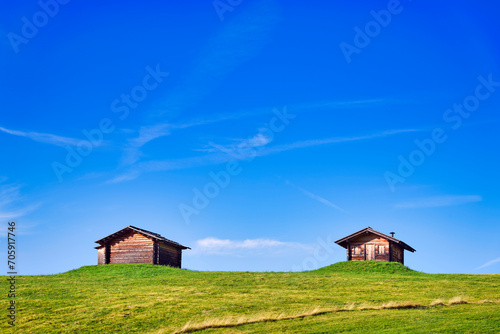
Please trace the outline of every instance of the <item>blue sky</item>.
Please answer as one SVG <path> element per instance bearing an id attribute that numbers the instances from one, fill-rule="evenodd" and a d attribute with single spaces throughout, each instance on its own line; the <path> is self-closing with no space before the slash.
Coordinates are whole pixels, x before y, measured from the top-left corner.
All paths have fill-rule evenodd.
<path id="1" fill-rule="evenodd" d="M 346 259 L 344 250 L 332 242 L 369 225 L 382 233 L 396 232 L 396 236 L 418 250 L 405 256 L 407 266 L 432 273 L 500 273 L 500 188 L 498 146 L 500 90 L 498 5 L 488 2 L 370 1 L 336 4 L 322 1 L 298 2 L 273 0 L 166 3 L 161 1 L 89 4 L 81 1 L 40 1 L 8 3 L 1 15 L 2 78 L 0 132 L 2 165 L 0 175 L 0 215 L 4 221 L 2 243 L 6 242 L 7 221 L 17 221 L 18 269 L 21 274 L 57 273 L 97 262 L 94 241 L 128 225 L 145 228 L 193 248 L 183 253 L 183 267 L 196 270 L 284 271 L 313 269 Z"/>

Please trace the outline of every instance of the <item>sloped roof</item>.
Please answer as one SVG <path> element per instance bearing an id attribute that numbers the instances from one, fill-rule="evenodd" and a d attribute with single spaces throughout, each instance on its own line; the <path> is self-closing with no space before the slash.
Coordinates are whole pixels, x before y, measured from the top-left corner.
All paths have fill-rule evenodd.
<path id="1" fill-rule="evenodd" d="M 372 229 L 371 227 L 368 227 L 347 236 L 336 241 L 334 242 L 336 243 L 344 248 L 347 248 L 347 242 L 352 239 L 361 235 L 366 234 L 374 234 L 388 240 L 400 245 L 405 249 L 411 252 L 415 252 L 416 250 L 407 244 L 402 241 L 395 238 L 382 233 Z"/>
<path id="2" fill-rule="evenodd" d="M 162 241 L 183 249 L 191 249 L 191 248 L 180 244 L 176 242 L 163 237 L 159 234 L 146 230 L 130 225 L 126 227 L 94 242 L 99 243 L 101 246 L 113 239 L 122 235 L 132 230 L 158 241 Z M 100 246 L 94 247 L 99 248 Z"/>

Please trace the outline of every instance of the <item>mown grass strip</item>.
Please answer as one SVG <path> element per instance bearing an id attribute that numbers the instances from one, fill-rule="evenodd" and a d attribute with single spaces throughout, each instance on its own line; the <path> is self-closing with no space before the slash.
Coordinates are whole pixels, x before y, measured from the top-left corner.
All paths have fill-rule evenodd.
<path id="1" fill-rule="evenodd" d="M 376 310 L 393 309 L 426 309 L 441 306 L 449 306 L 461 304 L 471 304 L 500 303 L 500 300 L 484 300 L 473 302 L 468 301 L 467 297 L 457 296 L 450 299 L 446 303 L 441 299 L 434 300 L 429 306 L 411 301 L 396 302 L 392 301 L 379 305 L 373 305 L 363 304 L 356 306 L 354 302 L 341 308 L 321 309 L 317 307 L 312 310 L 290 314 L 263 314 L 251 316 L 231 317 L 209 319 L 199 323 L 194 323 L 188 322 L 180 329 L 172 333 L 175 334 L 190 333 L 212 328 L 225 328 L 257 323 L 296 319 L 321 315 L 330 313 L 352 311 Z M 155 334 L 164 334 L 165 330 L 160 330 Z"/>

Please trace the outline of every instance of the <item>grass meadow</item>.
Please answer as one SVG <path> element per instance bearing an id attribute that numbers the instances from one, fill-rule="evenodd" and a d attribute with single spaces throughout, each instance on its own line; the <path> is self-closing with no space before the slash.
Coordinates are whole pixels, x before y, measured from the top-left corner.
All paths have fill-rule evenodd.
<path id="1" fill-rule="evenodd" d="M 298 273 L 278 272 L 201 272 L 144 264 L 132 264 L 88 266 L 56 275 L 19 276 L 17 280 L 17 319 L 15 328 L 7 324 L 6 302 L 0 328 L 1 333 L 193 333 L 367 333 L 500 333 L 500 275 L 427 274 L 414 271 L 397 263 L 367 261 L 363 262 L 341 262 L 318 270 Z M 7 279 L 3 279 L 1 285 L 3 291 L 8 291 Z"/>

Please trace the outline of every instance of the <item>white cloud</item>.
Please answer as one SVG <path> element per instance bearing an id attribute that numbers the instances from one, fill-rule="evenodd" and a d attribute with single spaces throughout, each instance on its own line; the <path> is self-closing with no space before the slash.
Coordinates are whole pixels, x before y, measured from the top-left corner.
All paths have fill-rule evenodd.
<path id="1" fill-rule="evenodd" d="M 9 134 L 22 137 L 28 138 L 38 142 L 64 147 L 69 145 L 70 146 L 75 146 L 77 145 L 82 141 L 77 139 L 59 136 L 51 134 L 34 132 L 27 132 L 15 130 L 8 129 L 0 126 L 0 131 Z"/>
<path id="2" fill-rule="evenodd" d="M 268 247 L 281 246 L 286 244 L 280 241 L 268 239 L 249 239 L 242 241 L 233 241 L 228 239 L 207 238 L 197 241 L 197 243 L 203 250 L 212 249 L 221 249 L 219 248 L 232 249 L 242 248 L 251 249 Z"/>
<path id="3" fill-rule="evenodd" d="M 333 208 L 342 212 L 347 213 L 345 210 L 329 201 L 326 199 L 310 192 L 290 182 L 291 181 L 286 180 L 286 183 L 296 188 L 306 195 L 307 196 L 321 203 Z"/>
<path id="4" fill-rule="evenodd" d="M 477 270 L 482 269 L 484 268 L 500 262 L 500 257 L 489 261 L 482 265 L 474 269 Z"/>
<path id="5" fill-rule="evenodd" d="M 261 133 L 257 133 L 256 135 L 251 138 L 247 140 L 249 148 L 250 147 L 259 147 L 264 146 L 270 143 L 272 139 L 268 136 L 265 135 Z"/>
<path id="6" fill-rule="evenodd" d="M 444 196 L 437 196 L 417 199 L 410 201 L 399 203 L 394 206 L 397 208 L 411 208 L 409 209 L 418 208 L 425 208 L 440 207 L 461 205 L 471 203 L 478 202 L 482 202 L 482 197 L 477 195 L 464 195 L 460 196 L 450 195 Z"/>
<path id="7" fill-rule="evenodd" d="M 193 254 L 212 254 L 223 255 L 242 256 L 243 254 L 247 254 L 257 253 L 264 250 L 267 252 L 273 252 L 277 253 L 292 249 L 310 249 L 311 247 L 299 243 L 291 242 L 286 242 L 270 239 L 249 239 L 238 241 L 240 240 L 221 239 L 210 237 L 196 241 L 196 245 L 193 249 Z"/>

